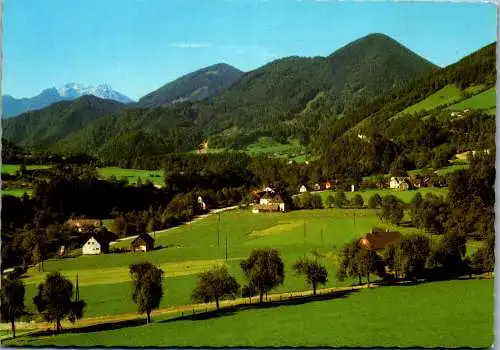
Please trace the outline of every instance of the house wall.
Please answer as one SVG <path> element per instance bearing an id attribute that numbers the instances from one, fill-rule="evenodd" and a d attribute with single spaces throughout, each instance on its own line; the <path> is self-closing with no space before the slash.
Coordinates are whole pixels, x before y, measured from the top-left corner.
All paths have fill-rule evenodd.
<path id="1" fill-rule="evenodd" d="M 99 243 L 96 239 L 92 237 L 83 245 L 82 250 L 82 254 L 85 255 L 93 255 L 100 254 L 101 252 L 101 247 Z"/>

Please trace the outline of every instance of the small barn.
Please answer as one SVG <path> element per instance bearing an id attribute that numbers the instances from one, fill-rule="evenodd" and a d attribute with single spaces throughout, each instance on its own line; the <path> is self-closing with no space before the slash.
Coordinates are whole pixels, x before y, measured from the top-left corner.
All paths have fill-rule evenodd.
<path id="1" fill-rule="evenodd" d="M 149 234 L 145 233 L 144 233 L 135 238 L 131 243 L 131 250 L 135 252 L 140 251 L 147 252 L 153 250 L 154 246 L 154 240 Z"/>
<path id="2" fill-rule="evenodd" d="M 389 231 L 388 229 L 384 230 L 378 229 L 373 229 L 372 232 L 366 234 L 358 240 L 358 244 L 362 247 L 368 249 L 377 251 L 385 249 L 388 245 L 401 239 L 403 235 L 397 231 Z"/>
<path id="3" fill-rule="evenodd" d="M 85 255 L 97 255 L 103 253 L 107 253 L 109 250 L 109 241 L 103 237 L 98 235 L 90 235 L 82 247 L 82 254 Z"/>

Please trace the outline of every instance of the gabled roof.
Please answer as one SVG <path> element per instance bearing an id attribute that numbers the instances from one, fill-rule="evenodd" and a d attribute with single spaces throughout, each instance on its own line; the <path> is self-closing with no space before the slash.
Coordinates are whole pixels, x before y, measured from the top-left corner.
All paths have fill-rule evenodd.
<path id="1" fill-rule="evenodd" d="M 366 234 L 366 235 L 358 240 L 359 244 L 364 247 L 373 250 L 378 250 L 383 249 L 391 243 L 401 239 L 402 235 L 399 231 L 375 231 Z"/>
<path id="2" fill-rule="evenodd" d="M 105 246 L 109 244 L 110 240 L 103 235 L 101 234 L 91 233 L 93 234 L 88 235 L 85 241 L 85 243 L 89 241 L 92 237 L 93 238 L 101 245 L 101 247 Z"/>
<path id="3" fill-rule="evenodd" d="M 284 201 L 281 195 L 280 194 L 276 194 L 276 195 L 272 197 L 271 202 L 274 203 L 284 203 Z"/>
<path id="4" fill-rule="evenodd" d="M 135 244 L 138 240 L 142 240 L 146 243 L 149 244 L 153 244 L 154 242 L 154 238 L 152 238 L 149 234 L 145 233 L 144 233 L 142 234 L 141 234 L 132 241 L 131 244 Z"/>

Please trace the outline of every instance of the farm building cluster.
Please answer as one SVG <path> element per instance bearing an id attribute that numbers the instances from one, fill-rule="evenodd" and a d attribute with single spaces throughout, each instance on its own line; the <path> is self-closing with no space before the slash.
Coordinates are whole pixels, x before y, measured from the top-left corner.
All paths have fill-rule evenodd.
<path id="1" fill-rule="evenodd" d="M 116 235 L 103 228 L 102 221 L 103 220 L 80 217 L 75 218 L 71 217 L 66 223 L 69 227 L 82 234 L 87 235 L 82 246 L 82 255 L 96 255 L 109 252 L 110 244 L 117 239 Z M 142 233 L 132 240 L 129 248 L 123 250 L 134 252 L 147 252 L 154 249 L 154 238 L 146 233 Z M 60 255 L 64 255 L 65 251 L 65 247 L 63 245 L 60 249 Z"/>

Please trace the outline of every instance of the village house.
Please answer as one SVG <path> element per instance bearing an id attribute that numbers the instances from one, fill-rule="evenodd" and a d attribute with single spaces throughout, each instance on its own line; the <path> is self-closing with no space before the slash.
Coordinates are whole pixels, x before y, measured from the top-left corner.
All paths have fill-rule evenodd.
<path id="1" fill-rule="evenodd" d="M 86 241 L 82 247 L 82 254 L 85 255 L 95 255 L 103 253 L 107 253 L 109 250 L 109 241 L 103 236 L 93 234 L 89 236 L 89 237 Z"/>
<path id="2" fill-rule="evenodd" d="M 390 187 L 391 189 L 395 189 L 401 191 L 405 191 L 413 188 L 413 186 L 411 182 L 409 177 L 391 177 L 390 183 Z"/>
<path id="3" fill-rule="evenodd" d="M 331 182 L 328 180 L 324 183 L 324 186 L 326 190 L 327 190 L 331 188 L 332 186 Z"/>
<path id="4" fill-rule="evenodd" d="M 144 233 L 135 238 L 131 243 L 131 250 L 135 252 L 141 251 L 146 252 L 153 250 L 154 246 L 154 240 L 149 234 L 145 233 Z"/>
<path id="5" fill-rule="evenodd" d="M 301 193 L 304 193 L 308 191 L 306 186 L 305 185 L 301 185 L 299 189 L 300 194 Z"/>
<path id="6" fill-rule="evenodd" d="M 280 194 L 268 187 L 261 191 L 254 192 L 258 201 L 258 204 L 255 204 L 252 209 L 252 213 L 269 212 L 284 212 L 288 209 L 289 205 L 287 203 L 285 194 Z"/>
<path id="7" fill-rule="evenodd" d="M 201 196 L 198 196 L 197 202 L 200 209 L 202 210 L 206 210 L 206 205 Z"/>
<path id="8" fill-rule="evenodd" d="M 322 188 L 321 184 L 317 183 L 313 186 L 313 188 L 315 191 L 319 191 L 323 189 Z"/>
<path id="9" fill-rule="evenodd" d="M 362 247 L 371 250 L 377 251 L 385 249 L 388 245 L 401 239 L 403 235 L 397 231 L 392 231 L 374 228 L 371 232 L 366 234 L 358 240 L 358 244 Z"/>
<path id="10" fill-rule="evenodd" d="M 73 217 L 66 221 L 67 225 L 73 229 L 75 229 L 79 232 L 83 232 L 90 229 L 98 229 L 102 227 L 102 220 L 98 219 L 92 219 L 81 217 Z"/>

